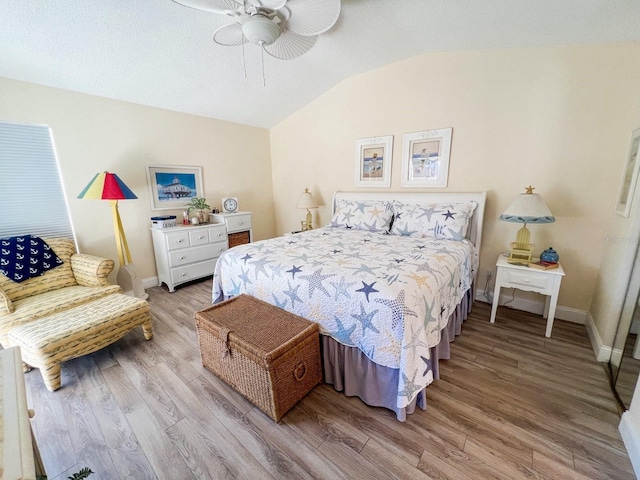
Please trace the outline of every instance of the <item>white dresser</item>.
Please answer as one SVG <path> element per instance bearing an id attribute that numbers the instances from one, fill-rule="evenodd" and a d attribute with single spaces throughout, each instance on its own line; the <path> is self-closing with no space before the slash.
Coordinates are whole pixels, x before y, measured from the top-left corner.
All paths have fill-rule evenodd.
<path id="1" fill-rule="evenodd" d="M 237 212 L 235 213 L 226 213 L 210 214 L 210 222 L 216 224 L 225 224 L 228 237 L 229 248 L 237 245 L 249 243 L 253 240 L 252 229 L 252 212 Z"/>
<path id="2" fill-rule="evenodd" d="M 175 292 L 175 286 L 193 280 L 213 275 L 216 262 L 221 253 L 228 249 L 228 243 L 225 225 L 215 224 L 207 224 L 194 226 L 180 226 L 162 229 L 151 229 L 152 234 L 159 285 L 165 282 L 170 292 Z"/>

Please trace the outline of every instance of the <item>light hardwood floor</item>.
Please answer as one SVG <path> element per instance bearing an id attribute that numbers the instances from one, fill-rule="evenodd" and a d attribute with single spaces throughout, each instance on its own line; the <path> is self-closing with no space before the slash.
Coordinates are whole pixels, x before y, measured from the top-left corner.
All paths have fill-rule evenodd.
<path id="1" fill-rule="evenodd" d="M 201 366 L 192 313 L 210 304 L 210 280 L 179 288 L 172 294 L 159 287 L 148 289 L 156 337 L 147 343 L 137 330 L 104 350 L 63 364 L 62 389 L 48 393 L 37 370 L 26 374 L 29 405 L 37 411 L 32 423 L 50 479 L 63 480 L 86 465 L 96 473 L 90 479 L 257 479 L 270 478 L 442 479 L 527 478 L 572 479 L 636 478 L 617 429 L 619 415 L 602 366 L 595 361 L 584 326 L 556 321 L 551 339 L 544 338 L 545 323 L 542 318 L 500 307 L 495 325 L 489 323 L 490 306 L 478 302 L 452 347 L 452 359 L 441 363 L 441 378 L 428 388 L 428 409 L 411 415 L 405 423 L 398 422 L 389 410 L 368 407 L 356 398 L 348 398 L 324 384 L 317 387 L 277 425 Z"/>

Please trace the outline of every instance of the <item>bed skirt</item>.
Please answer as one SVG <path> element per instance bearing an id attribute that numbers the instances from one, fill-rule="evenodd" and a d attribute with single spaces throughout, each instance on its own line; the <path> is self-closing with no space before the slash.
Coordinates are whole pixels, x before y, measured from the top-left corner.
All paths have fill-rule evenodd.
<path id="1" fill-rule="evenodd" d="M 326 335 L 321 335 L 322 362 L 324 382 L 332 384 L 335 390 L 342 392 L 348 396 L 357 396 L 367 404 L 372 406 L 385 407 L 395 412 L 399 421 L 406 421 L 406 414 L 412 414 L 417 406 L 426 411 L 426 387 L 420 391 L 412 402 L 404 408 L 397 407 L 397 389 L 400 370 L 376 364 L 356 347 L 349 347 L 338 342 Z M 439 360 L 450 359 L 450 344 L 461 331 L 462 324 L 471 310 L 473 288 L 469 288 L 464 295 L 461 301 L 449 318 L 447 325 L 441 332 L 441 340 L 438 345 L 430 349 L 431 356 L 428 367 L 433 373 L 433 379 L 439 379 Z"/>

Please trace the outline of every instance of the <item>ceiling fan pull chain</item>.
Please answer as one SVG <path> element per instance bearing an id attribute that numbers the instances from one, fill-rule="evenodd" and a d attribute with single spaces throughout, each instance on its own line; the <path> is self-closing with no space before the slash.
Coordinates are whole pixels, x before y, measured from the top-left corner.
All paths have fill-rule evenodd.
<path id="1" fill-rule="evenodd" d="M 245 56 L 244 41 L 241 45 L 242 49 L 242 55 L 243 69 L 244 77 L 245 81 L 247 79 L 246 62 Z"/>
<path id="2" fill-rule="evenodd" d="M 262 72 L 263 86 L 264 87 L 266 87 L 265 73 L 264 64 L 264 47 L 262 44 L 261 53 Z"/>

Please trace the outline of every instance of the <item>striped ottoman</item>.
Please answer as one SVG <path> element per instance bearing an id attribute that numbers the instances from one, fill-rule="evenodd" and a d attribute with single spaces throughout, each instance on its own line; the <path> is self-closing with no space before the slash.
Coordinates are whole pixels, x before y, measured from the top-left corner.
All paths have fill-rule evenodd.
<path id="1" fill-rule="evenodd" d="M 82 305 L 49 316 L 13 329 L 8 333 L 9 343 L 21 347 L 23 362 L 40 369 L 46 387 L 52 392 L 60 387 L 60 364 L 65 361 L 94 352 L 116 341 L 138 326 L 142 326 L 145 339 L 150 340 L 153 335 L 152 326 L 148 303 L 144 300 L 121 294 L 112 294 Z"/>

